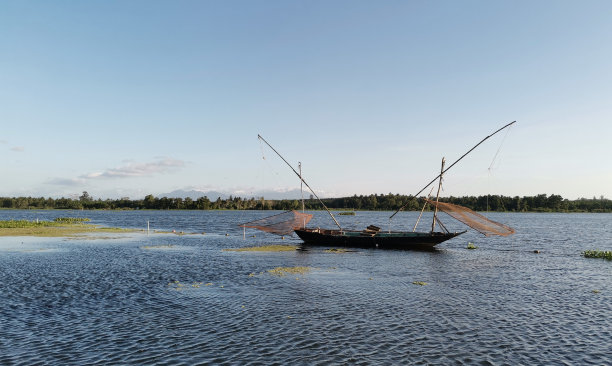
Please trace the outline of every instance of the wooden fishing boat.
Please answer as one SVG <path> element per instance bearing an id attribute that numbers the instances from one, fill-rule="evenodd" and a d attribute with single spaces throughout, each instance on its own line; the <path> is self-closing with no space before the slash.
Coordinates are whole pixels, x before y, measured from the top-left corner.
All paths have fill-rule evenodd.
<path id="1" fill-rule="evenodd" d="M 337 230 L 332 230 L 316 228 L 302 228 L 293 230 L 307 245 L 351 247 L 356 248 L 402 249 L 432 249 L 438 244 L 467 232 L 465 231 L 451 233 L 439 232 L 399 232 L 395 231 L 387 232 L 368 233 L 367 231 Z"/>
<path id="2" fill-rule="evenodd" d="M 433 179 L 413 197 L 417 196 L 439 179 L 438 190 L 435 201 L 426 197 L 424 205 L 412 232 L 388 231 L 382 231 L 378 226 L 370 225 L 364 230 L 346 230 L 342 228 L 334 216 L 315 192 L 305 181 L 301 173 L 301 162 L 299 174 L 262 136 L 258 135 L 259 140 L 265 143 L 291 168 L 301 181 L 319 201 L 339 229 L 307 228 L 306 224 L 310 221 L 312 215 L 293 210 L 239 225 L 244 228 L 249 227 L 280 235 L 285 235 L 294 231 L 307 245 L 335 246 L 364 248 L 397 249 L 431 249 L 438 244 L 451 239 L 466 232 L 450 232 L 439 219 L 438 210 L 442 211 L 461 222 L 487 236 L 494 235 L 506 236 L 514 233 L 514 229 L 491 220 L 465 207 L 447 203 L 439 202 L 439 196 L 442 184 L 442 175 L 487 139 L 516 122 L 515 121 L 504 126 L 485 138 L 445 169 L 445 161 L 443 157 L 440 174 Z M 416 232 L 416 227 L 428 203 L 434 208 L 431 230 L 427 232 Z M 389 220 L 406 207 L 407 204 L 399 208 L 390 216 Z M 437 225 L 444 231 L 434 231 Z M 302 198 L 302 211 L 304 211 L 304 204 Z"/>

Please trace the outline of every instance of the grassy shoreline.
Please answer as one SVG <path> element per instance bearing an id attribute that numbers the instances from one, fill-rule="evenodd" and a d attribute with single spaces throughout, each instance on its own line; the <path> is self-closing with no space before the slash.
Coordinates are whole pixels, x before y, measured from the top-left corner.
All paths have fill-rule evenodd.
<path id="1" fill-rule="evenodd" d="M 91 233 L 123 233 L 134 232 L 137 230 L 106 227 L 102 227 L 95 225 L 82 223 L 90 219 L 72 218 L 59 218 L 54 221 L 48 221 L 8 220 L 0 221 L 0 237 L 17 236 L 54 237 L 68 237 L 80 234 Z"/>

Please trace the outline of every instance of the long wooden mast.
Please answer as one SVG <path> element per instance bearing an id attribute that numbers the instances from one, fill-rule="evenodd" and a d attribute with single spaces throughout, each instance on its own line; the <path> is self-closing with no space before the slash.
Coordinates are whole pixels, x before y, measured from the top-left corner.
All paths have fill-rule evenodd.
<path id="1" fill-rule="evenodd" d="M 436 198 L 436 204 L 434 210 L 432 223 L 431 232 L 433 233 L 435 228 L 436 220 L 437 222 L 438 205 L 440 192 L 442 185 L 442 177 L 444 170 L 445 160 L 444 156 L 442 159 L 441 166 L 441 172 L 439 178 L 439 183 Z"/>
<path id="2" fill-rule="evenodd" d="M 314 191 L 303 178 L 300 173 L 295 170 L 292 165 L 288 163 L 286 159 L 267 142 L 262 136 L 258 134 L 258 138 L 265 143 L 285 162 L 300 179 L 302 183 L 306 186 L 322 205 L 328 213 L 340 230 L 343 231 L 340 225 L 334 216 L 323 202 Z"/>
<path id="3" fill-rule="evenodd" d="M 447 168 L 445 169 L 438 175 L 434 178 L 418 192 L 412 196 L 416 198 L 420 194 L 440 177 L 466 156 L 470 153 L 477 147 L 485 141 L 502 130 L 510 126 L 517 121 L 512 121 L 494 132 L 483 139 L 477 144 L 464 154 Z M 395 211 L 389 218 L 390 221 L 397 213 L 405 208 L 410 202 L 408 202 Z"/>

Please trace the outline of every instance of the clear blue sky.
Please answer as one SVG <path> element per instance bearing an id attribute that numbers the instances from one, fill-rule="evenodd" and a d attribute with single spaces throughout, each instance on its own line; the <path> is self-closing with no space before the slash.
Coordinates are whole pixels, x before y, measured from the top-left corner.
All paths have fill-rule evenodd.
<path id="1" fill-rule="evenodd" d="M 438 172 L 442 155 L 450 162 L 494 130 L 511 121 L 519 121 L 510 131 L 491 139 L 447 174 L 444 195 L 504 194 L 509 195 L 560 194 L 567 198 L 612 196 L 612 1 L 153 1 L 0 1 L 0 196 L 68 196 L 87 191 L 96 198 L 127 196 L 134 198 L 193 188 L 249 193 L 265 189 L 299 188 L 298 180 L 269 149 L 263 149 L 256 137 L 259 132 L 295 165 L 301 160 L 307 181 L 324 196 L 381 193 L 414 194 Z"/>

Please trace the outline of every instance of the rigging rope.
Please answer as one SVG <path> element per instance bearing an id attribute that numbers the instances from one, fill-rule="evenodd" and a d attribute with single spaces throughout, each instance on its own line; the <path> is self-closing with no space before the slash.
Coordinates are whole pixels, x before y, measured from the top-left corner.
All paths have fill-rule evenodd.
<path id="1" fill-rule="evenodd" d="M 488 168 L 489 172 L 491 171 L 496 160 L 499 154 L 508 135 L 512 127 L 513 126 L 509 126 L 509 127 L 506 131 L 502 140 Z"/>
<path id="2" fill-rule="evenodd" d="M 491 182 L 490 184 L 493 167 L 501 150 L 506 139 L 509 133 L 512 128 L 512 124 L 506 131 L 498 148 L 487 170 L 488 174 L 487 175 L 487 188 L 488 192 L 486 200 L 486 212 L 489 212 L 489 199 L 491 188 Z"/>

